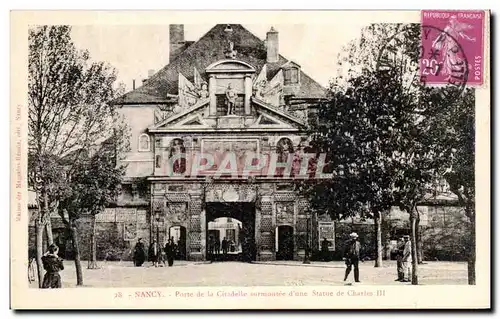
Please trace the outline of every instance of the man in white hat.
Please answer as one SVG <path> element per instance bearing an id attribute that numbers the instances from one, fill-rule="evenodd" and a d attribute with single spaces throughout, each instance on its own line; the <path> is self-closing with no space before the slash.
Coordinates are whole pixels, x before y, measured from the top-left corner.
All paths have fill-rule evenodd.
<path id="1" fill-rule="evenodd" d="M 359 270 L 358 265 L 359 267 L 360 251 L 360 244 L 358 240 L 359 237 L 357 233 L 354 232 L 349 235 L 350 239 L 346 243 L 344 253 L 344 259 L 346 263 L 346 269 L 345 274 L 344 281 L 346 281 L 350 273 L 353 266 L 354 266 L 354 276 L 355 282 L 360 282 L 359 277 Z"/>
<path id="2" fill-rule="evenodd" d="M 410 268 L 412 264 L 412 249 L 411 245 L 410 236 L 409 235 L 405 235 L 404 237 L 403 235 L 404 243 L 403 253 L 402 260 L 403 276 L 403 280 L 400 281 L 402 282 L 410 282 L 411 280 L 411 268 Z"/>

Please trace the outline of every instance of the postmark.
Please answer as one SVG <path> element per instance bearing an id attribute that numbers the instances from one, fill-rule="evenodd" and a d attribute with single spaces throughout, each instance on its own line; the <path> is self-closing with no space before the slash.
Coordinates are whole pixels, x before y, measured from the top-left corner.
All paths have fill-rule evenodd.
<path id="1" fill-rule="evenodd" d="M 450 102 L 458 100 L 465 89 L 469 76 L 469 65 L 467 57 L 459 42 L 455 41 L 453 36 L 449 35 L 446 31 L 433 26 L 410 24 L 400 26 L 396 26 L 393 34 L 388 37 L 387 41 L 382 47 L 377 59 L 377 70 L 394 70 L 396 74 L 401 73 L 400 77 L 403 86 L 411 90 L 419 91 L 425 88 L 429 89 L 436 87 L 440 88 L 437 92 L 439 93 L 440 99 L 444 104 L 446 101 Z M 443 66 L 440 60 L 436 60 L 449 52 L 427 47 L 422 44 L 425 38 L 438 37 L 439 35 L 448 37 L 449 44 L 446 49 L 457 58 L 455 58 L 451 74 L 441 81 L 436 81 L 436 78 L 443 75 Z"/>
<path id="2" fill-rule="evenodd" d="M 465 83 L 469 86 L 481 86 L 484 81 L 483 31 L 484 21 L 484 11 L 451 11 L 423 10 L 421 18 L 422 28 L 420 64 L 421 78 L 426 84 L 456 84 Z"/>

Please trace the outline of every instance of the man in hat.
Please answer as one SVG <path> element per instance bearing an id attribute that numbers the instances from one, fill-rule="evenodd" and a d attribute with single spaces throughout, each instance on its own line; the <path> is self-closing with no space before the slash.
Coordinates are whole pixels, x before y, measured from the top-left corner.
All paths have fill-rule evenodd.
<path id="1" fill-rule="evenodd" d="M 404 278 L 404 272 L 402 259 L 403 257 L 403 252 L 405 243 L 403 237 L 400 237 L 397 242 L 396 246 L 396 250 L 397 270 L 397 279 L 394 281 L 402 281 Z"/>
<path id="2" fill-rule="evenodd" d="M 354 266 L 354 276 L 355 282 L 360 282 L 359 277 L 359 270 L 360 248 L 360 244 L 358 240 L 359 237 L 357 233 L 354 232 L 349 235 L 350 239 L 346 243 L 344 251 L 344 258 L 346 265 L 346 269 L 345 274 L 344 281 L 346 281 L 350 273 L 353 266 Z"/>
<path id="3" fill-rule="evenodd" d="M 412 249 L 411 245 L 410 236 L 409 235 L 405 235 L 404 237 L 403 235 L 404 243 L 402 258 L 403 278 L 400 282 L 410 282 L 411 273 L 412 257 Z"/>

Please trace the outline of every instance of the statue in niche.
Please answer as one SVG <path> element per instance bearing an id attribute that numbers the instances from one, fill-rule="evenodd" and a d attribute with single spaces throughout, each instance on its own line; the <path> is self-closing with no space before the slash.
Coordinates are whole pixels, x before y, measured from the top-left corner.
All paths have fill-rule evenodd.
<path id="1" fill-rule="evenodd" d="M 231 41 L 229 41 L 228 44 L 228 48 L 225 52 L 225 57 L 231 59 L 236 59 L 236 56 L 237 52 L 238 51 L 234 50 L 234 43 Z"/>
<path id="2" fill-rule="evenodd" d="M 184 143 L 182 139 L 174 139 L 171 144 L 169 158 L 171 158 L 176 155 L 181 154 L 185 154 L 185 150 Z M 186 160 L 185 156 L 181 158 L 177 158 L 172 165 L 173 174 L 174 173 L 184 173 L 186 169 Z"/>
<path id="3" fill-rule="evenodd" d="M 209 94 L 208 88 L 207 84 L 203 82 L 200 89 L 198 93 L 201 99 L 205 99 L 208 98 Z"/>
<path id="4" fill-rule="evenodd" d="M 283 138 L 279 140 L 277 144 L 278 160 L 280 163 L 287 162 L 288 160 L 289 155 L 293 154 L 294 152 L 293 145 L 290 139 L 286 138 Z"/>
<path id="5" fill-rule="evenodd" d="M 227 111 L 227 115 L 233 115 L 234 113 L 234 109 L 236 101 L 237 95 L 235 91 L 232 87 L 232 85 L 230 82 L 226 90 L 226 99 Z"/>

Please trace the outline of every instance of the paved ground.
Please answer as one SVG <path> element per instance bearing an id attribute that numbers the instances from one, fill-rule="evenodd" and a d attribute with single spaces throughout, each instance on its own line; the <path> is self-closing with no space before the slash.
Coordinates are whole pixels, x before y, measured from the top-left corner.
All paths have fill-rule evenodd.
<path id="1" fill-rule="evenodd" d="M 133 267 L 132 262 L 99 262 L 100 269 L 86 270 L 86 262 L 83 262 L 84 287 L 158 287 L 181 286 L 254 286 L 319 285 L 346 285 L 343 281 L 344 267 L 343 262 L 312 262 L 309 266 L 296 261 L 284 262 L 243 263 L 239 262 L 218 262 L 212 263 L 176 261 L 173 267 L 151 267 L 149 263 L 142 267 Z M 430 262 L 419 266 L 419 282 L 423 285 L 448 284 L 467 284 L 467 268 L 466 263 L 456 262 Z M 383 268 L 373 268 L 374 261 L 360 263 L 360 278 L 362 282 L 356 285 L 404 285 L 409 283 L 394 282 L 396 275 L 395 262 L 385 261 Z M 76 287 L 76 277 L 73 261 L 65 261 L 65 269 L 61 273 L 64 287 Z M 353 282 L 352 275 L 348 281 Z M 36 283 L 31 286 L 36 288 Z"/>

